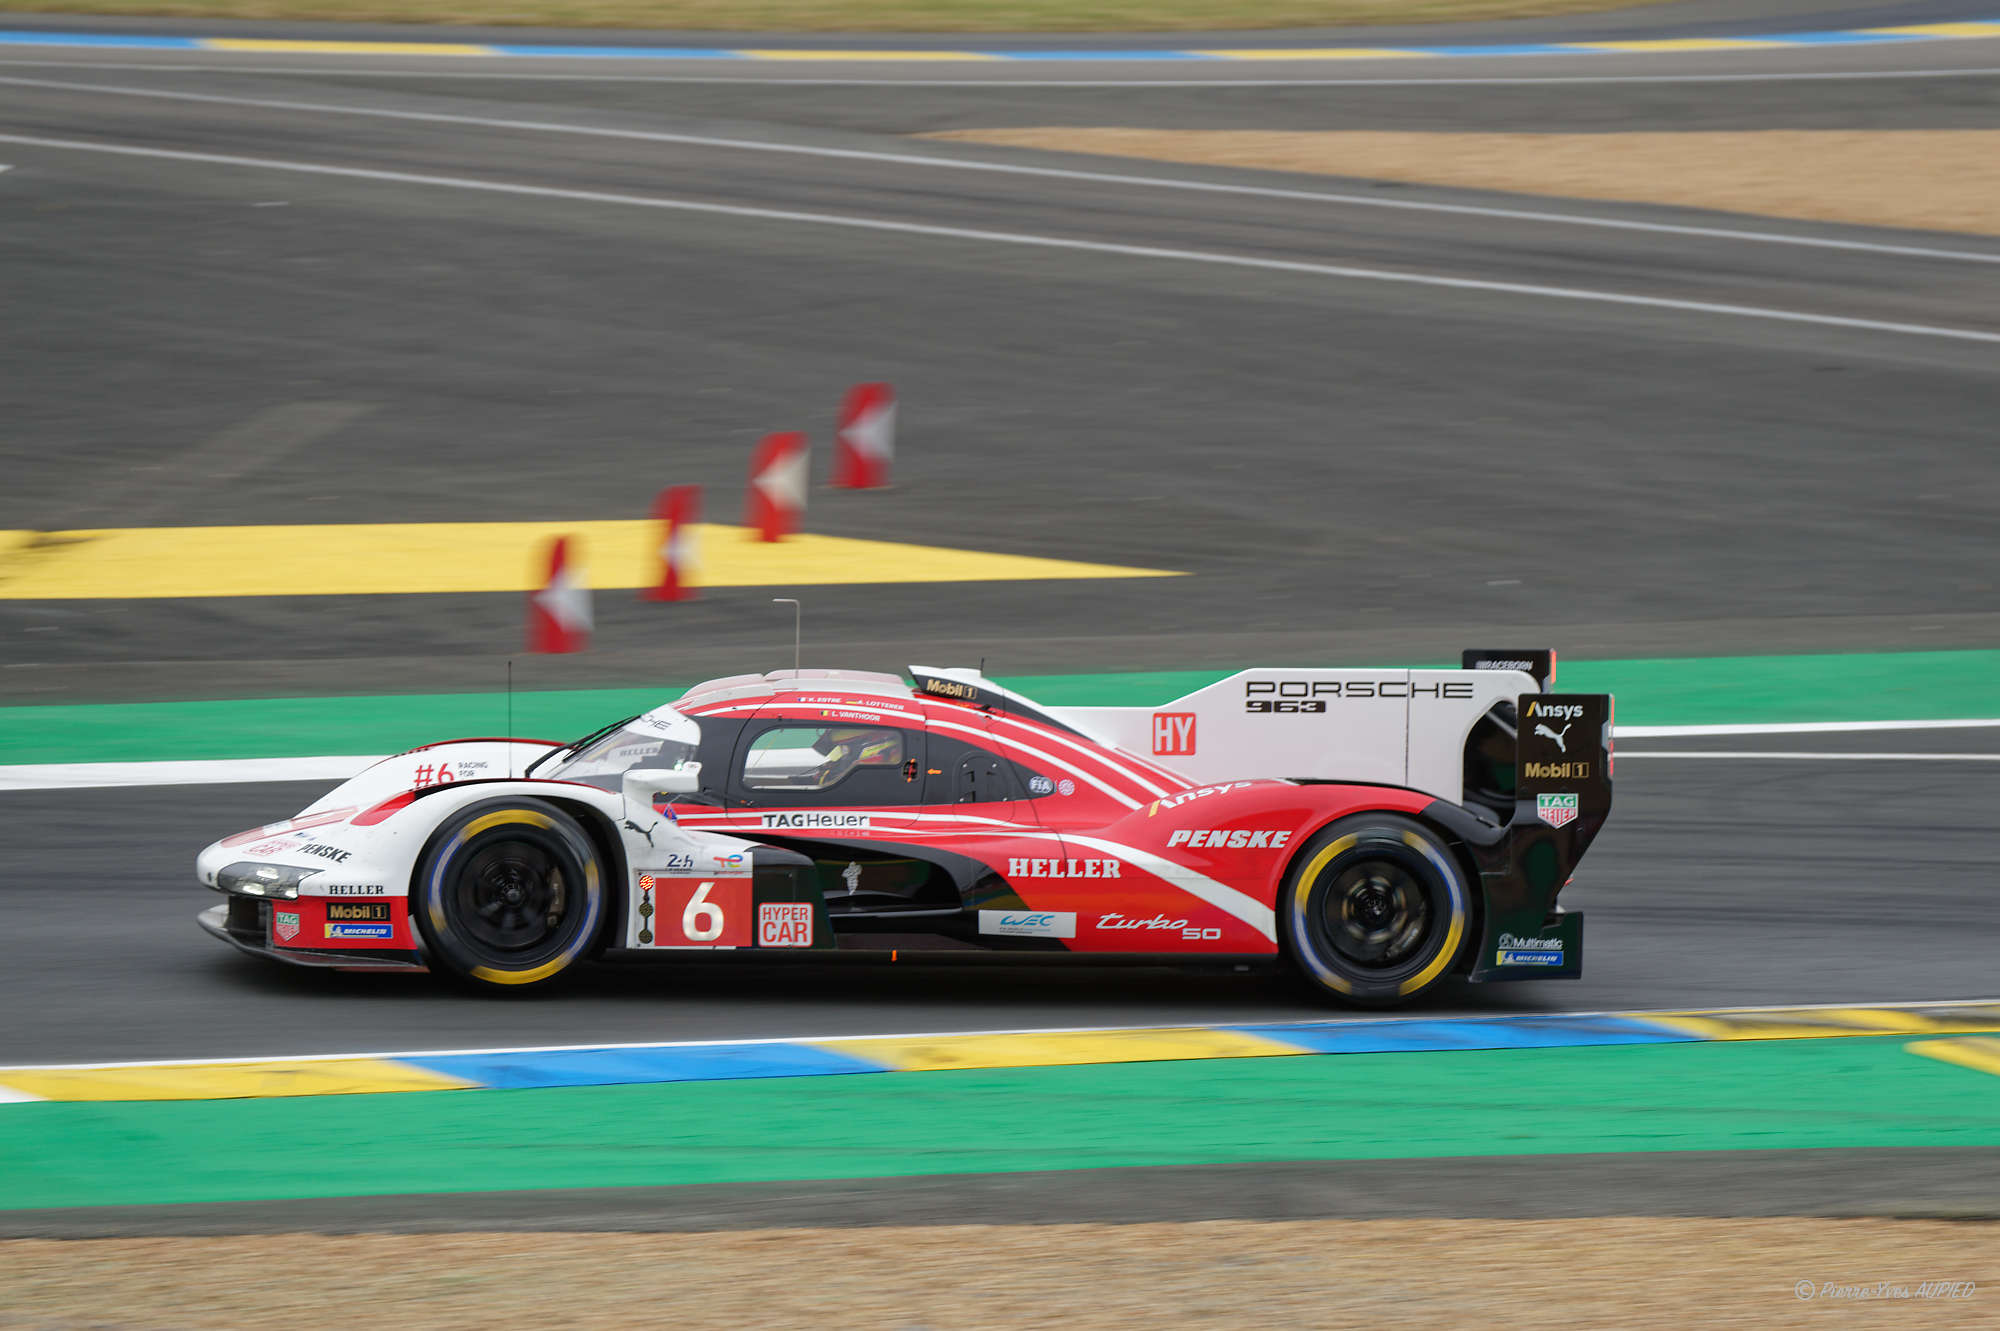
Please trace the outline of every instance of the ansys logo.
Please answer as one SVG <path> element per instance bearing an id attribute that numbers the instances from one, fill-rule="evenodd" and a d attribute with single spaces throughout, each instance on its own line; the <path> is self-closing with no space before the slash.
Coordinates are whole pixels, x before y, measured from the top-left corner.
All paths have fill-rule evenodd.
<path id="1" fill-rule="evenodd" d="M 1575 820 L 1578 815 L 1578 795 L 1574 793 L 1537 794 L 1536 801 L 1538 818 L 1550 826 L 1559 828 Z"/>

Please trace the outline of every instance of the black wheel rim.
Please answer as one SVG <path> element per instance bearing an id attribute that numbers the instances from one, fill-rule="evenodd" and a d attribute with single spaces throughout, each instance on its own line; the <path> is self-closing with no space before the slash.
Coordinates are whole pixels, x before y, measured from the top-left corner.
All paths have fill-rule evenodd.
<path id="1" fill-rule="evenodd" d="M 1342 963 L 1359 971 L 1386 972 L 1402 968 L 1423 955 L 1436 914 L 1423 882 L 1405 866 L 1390 859 L 1371 858 L 1345 866 L 1320 894 L 1318 927 Z"/>
<path id="2" fill-rule="evenodd" d="M 495 954 L 515 954 L 535 950 L 563 934 L 573 901 L 559 862 L 547 849 L 531 842 L 511 839 L 493 842 L 478 849 L 455 880 L 452 914 L 471 942 Z"/>

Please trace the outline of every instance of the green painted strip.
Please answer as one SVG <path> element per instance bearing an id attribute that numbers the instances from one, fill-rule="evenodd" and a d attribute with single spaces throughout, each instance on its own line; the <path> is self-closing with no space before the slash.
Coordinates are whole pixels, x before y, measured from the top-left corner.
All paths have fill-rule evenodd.
<path id="1" fill-rule="evenodd" d="M 506 696 L 498 692 L 0 708 L 0 764 L 238 758 L 389 752 L 448 737 L 505 733 Z M 2000 717 L 2000 651 L 1965 651 L 1559 662 L 1559 682 L 1565 688 L 1616 693 L 1621 725 Z M 514 694 L 514 734 L 566 738 L 679 695 L 684 682 L 641 688 L 526 692 Z M 1010 677 L 1009 686 L 1052 705 L 1150 705 L 1165 702 L 1234 672 L 1213 670 Z"/>
<path id="2" fill-rule="evenodd" d="M 390 753 L 445 738 L 507 734 L 507 695 L 498 693 L 293 698 L 127 704 L 17 707 L 0 709 L 0 764 L 253 758 L 301 755 Z M 567 739 L 679 695 L 683 685 L 654 688 L 519 692 L 513 696 L 513 733 L 522 736 Z"/>
<path id="3" fill-rule="evenodd" d="M 1902 1038 L 1881 1038 L 1229 1060 L 532 1090 L 145 1104 L 21 1104 L 0 1111 L 0 1208 L 28 1208 L 526 1189 L 615 1187 L 1318 1159 L 1378 1159 L 1583 1152 L 2000 1145 L 2000 1099 L 1983 1073 L 1905 1053 Z"/>

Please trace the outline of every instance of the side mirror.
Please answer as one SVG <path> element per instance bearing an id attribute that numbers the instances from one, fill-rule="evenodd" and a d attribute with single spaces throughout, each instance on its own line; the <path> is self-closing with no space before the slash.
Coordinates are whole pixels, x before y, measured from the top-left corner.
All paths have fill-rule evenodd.
<path id="1" fill-rule="evenodd" d="M 675 769 L 635 769 L 627 771 L 622 778 L 622 791 L 627 807 L 628 817 L 636 813 L 652 814 L 658 795 L 684 795 L 699 792 L 700 786 L 701 764 L 692 762 Z"/>

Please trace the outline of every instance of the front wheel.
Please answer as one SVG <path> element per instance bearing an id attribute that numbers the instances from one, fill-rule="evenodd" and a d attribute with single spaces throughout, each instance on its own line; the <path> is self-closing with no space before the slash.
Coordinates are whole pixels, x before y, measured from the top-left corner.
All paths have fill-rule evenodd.
<path id="1" fill-rule="evenodd" d="M 1388 1006 L 1412 999 L 1442 980 L 1459 956 L 1471 930 L 1472 898 L 1465 876 L 1449 849 L 1428 829 L 1415 821 L 1389 814 L 1366 814 L 1343 820 L 1320 832 L 1299 854 L 1281 897 L 1280 921 L 1286 953 L 1302 977 L 1320 993 L 1362 1006 Z"/>
<path id="2" fill-rule="evenodd" d="M 551 981 L 588 953 L 599 931 L 608 904 L 603 872 L 591 841 L 574 820 L 554 806 L 535 799 L 503 799 L 472 805 L 441 827 L 412 884 L 411 913 L 434 961 L 461 979 L 492 986 L 532 986 Z"/>

